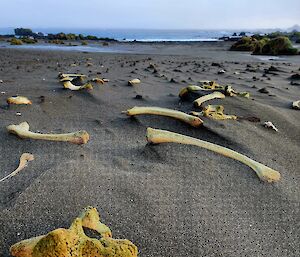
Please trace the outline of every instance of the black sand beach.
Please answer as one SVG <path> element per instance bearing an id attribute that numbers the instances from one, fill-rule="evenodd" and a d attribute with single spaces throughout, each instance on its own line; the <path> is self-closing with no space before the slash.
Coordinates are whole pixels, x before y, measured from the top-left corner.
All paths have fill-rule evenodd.
<path id="1" fill-rule="evenodd" d="M 139 256 L 191 256 L 195 257 L 202 256 L 300 256 L 300 157 L 300 111 L 291 109 L 292 101 L 300 100 L 300 84 L 291 85 L 290 76 L 299 72 L 300 57 L 285 57 L 276 61 L 263 61 L 256 57 L 240 53 L 226 51 L 228 43 L 214 43 L 155 45 L 144 54 L 96 53 L 8 49 L 0 49 L 0 86 L 1 116 L 0 141 L 0 178 L 4 177 L 17 167 L 20 155 L 25 152 L 32 153 L 36 157 L 19 175 L 0 183 L 0 256 L 9 257 L 9 247 L 18 241 L 46 233 L 58 227 L 67 227 L 85 206 L 92 205 L 100 212 L 102 222 L 110 227 L 115 238 L 125 238 L 130 240 L 139 248 Z M 212 100 L 211 103 L 224 105 L 226 113 L 245 118 L 253 117 L 260 118 L 260 123 L 241 118 L 235 121 L 216 121 L 205 118 L 203 127 L 194 128 L 173 119 L 147 115 L 130 118 L 120 112 L 135 106 L 159 106 L 188 112 L 193 109 L 192 102 L 181 102 L 178 95 L 181 88 L 201 80 L 214 80 L 221 84 L 231 84 L 236 90 L 250 92 L 251 98 L 227 97 L 221 100 Z M 277 184 L 262 183 L 250 168 L 236 161 L 197 147 L 175 144 L 148 145 L 145 138 L 147 127 L 164 129 L 201 139 L 233 149 L 281 172 L 282 178 Z M 90 135 L 90 142 L 81 146 L 66 143 L 31 140 L 23 140 L 7 133 L 6 126 L 27 120 L 32 131 L 47 133 L 62 133 L 85 129 Z M 91 91 L 74 92 L 63 89 L 57 78 L 59 72 L 78 72 L 93 77 L 109 78 L 110 82 L 97 86 Z M 17 94 L 26 96 L 32 100 L 32 106 L 6 106 L 6 98 Z M 272 121 L 278 129 L 278 133 L 262 126 L 264 121 Z M 142 83 L 134 87 L 127 86 L 127 81 L 139 77 Z M 264 70 L 275 66 L 279 71 L 264 75 Z M 150 62 L 156 66 L 157 72 L 149 68 Z M 269 93 L 259 93 L 260 88 L 265 88 Z M 226 70 L 226 74 L 217 74 L 220 69 Z M 141 95 L 143 99 L 136 99 L 136 95 Z"/>

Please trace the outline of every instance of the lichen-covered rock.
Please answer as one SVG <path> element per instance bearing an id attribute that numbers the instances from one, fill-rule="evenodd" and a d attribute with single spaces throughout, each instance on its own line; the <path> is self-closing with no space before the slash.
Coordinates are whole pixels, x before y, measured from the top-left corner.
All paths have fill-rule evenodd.
<path id="1" fill-rule="evenodd" d="M 12 38 L 10 41 L 10 44 L 13 45 L 22 45 L 23 44 L 21 40 L 16 38 Z"/>
<path id="2" fill-rule="evenodd" d="M 254 51 L 255 48 L 258 41 L 256 38 L 250 37 L 243 37 L 232 45 L 230 49 L 232 51 L 247 51 L 251 52 Z"/>
<path id="3" fill-rule="evenodd" d="M 288 37 L 281 36 L 270 40 L 269 39 L 265 39 L 259 40 L 259 41 L 255 48 L 253 52 L 253 54 L 264 55 L 296 55 L 298 54 L 298 50 L 292 46 L 292 44 Z"/>
<path id="4" fill-rule="evenodd" d="M 52 231 L 46 235 L 24 240 L 13 245 L 10 249 L 11 255 L 18 257 L 137 257 L 137 247 L 128 240 L 115 239 L 111 238 L 112 235 L 110 229 L 104 224 L 100 222 L 99 214 L 96 209 L 92 207 L 87 207 L 79 217 L 75 219 L 69 229 L 60 228 Z M 102 238 L 99 239 L 87 237 L 84 232 L 83 227 L 91 229 L 97 232 Z"/>

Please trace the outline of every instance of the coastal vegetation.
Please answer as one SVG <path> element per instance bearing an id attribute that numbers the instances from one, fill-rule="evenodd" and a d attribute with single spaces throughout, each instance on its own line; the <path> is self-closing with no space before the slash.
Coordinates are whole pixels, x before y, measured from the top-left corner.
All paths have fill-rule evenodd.
<path id="1" fill-rule="evenodd" d="M 13 38 L 9 41 L 11 45 L 22 45 L 22 43 L 23 45 L 22 40 L 15 38 Z"/>
<path id="2" fill-rule="evenodd" d="M 56 34 L 50 33 L 49 32 L 46 36 L 41 32 L 36 33 L 31 30 L 32 29 L 26 28 L 16 28 L 15 30 L 14 28 L 15 35 L 21 37 L 29 37 L 35 39 L 57 40 L 66 40 L 70 41 L 83 40 L 89 40 L 110 41 L 108 42 L 116 41 L 118 41 L 114 39 L 105 37 L 98 37 L 93 35 L 89 35 L 85 36 L 83 34 L 65 33 L 61 32 Z"/>
<path id="3" fill-rule="evenodd" d="M 253 54 L 260 55 L 297 55 L 299 52 L 297 48 L 293 47 L 291 40 L 285 36 L 279 36 L 275 37 L 275 34 L 271 33 L 270 36 L 264 37 L 257 35 L 250 37 L 244 37 L 239 40 L 233 44 L 230 48 L 231 51 L 249 51 Z"/>

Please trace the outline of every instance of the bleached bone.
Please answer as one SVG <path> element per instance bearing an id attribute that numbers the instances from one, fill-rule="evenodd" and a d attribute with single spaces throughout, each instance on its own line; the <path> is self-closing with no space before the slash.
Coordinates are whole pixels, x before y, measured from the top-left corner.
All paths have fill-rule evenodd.
<path id="1" fill-rule="evenodd" d="M 87 76 L 83 74 L 68 74 L 60 73 L 59 76 L 59 78 L 70 77 L 81 77 L 85 78 Z"/>
<path id="2" fill-rule="evenodd" d="M 16 170 L 11 173 L 0 180 L 0 182 L 1 182 L 7 179 L 16 175 L 22 170 L 26 167 L 28 162 L 34 160 L 34 156 L 32 154 L 28 153 L 23 153 L 20 158 L 19 165 Z"/>
<path id="3" fill-rule="evenodd" d="M 104 80 L 100 78 L 94 78 L 90 81 L 100 84 L 104 84 Z"/>
<path id="4" fill-rule="evenodd" d="M 195 127 L 199 127 L 204 122 L 198 117 L 192 116 L 180 111 L 168 109 L 167 108 L 155 107 L 134 107 L 122 113 L 126 113 L 129 116 L 139 115 L 146 114 L 158 115 L 165 116 L 177 119 L 189 124 Z"/>
<path id="5" fill-rule="evenodd" d="M 220 91 L 224 93 L 225 95 L 230 96 L 236 96 L 236 95 L 248 98 L 250 97 L 250 94 L 247 92 L 238 92 L 233 89 L 230 85 L 224 86 L 220 85 L 214 81 L 200 81 L 201 85 L 201 86 L 190 85 L 190 86 L 183 88 L 180 91 L 179 96 L 181 99 L 185 98 L 188 94 L 188 93 L 200 91 Z"/>
<path id="6" fill-rule="evenodd" d="M 58 141 L 68 142 L 76 144 L 84 144 L 88 142 L 89 138 L 89 134 L 84 130 L 79 131 L 71 133 L 59 134 L 46 134 L 36 133 L 29 131 L 29 125 L 27 122 L 23 122 L 17 125 L 11 125 L 7 126 L 7 129 L 9 133 L 15 134 L 21 138 L 37 139 L 41 140 Z"/>
<path id="7" fill-rule="evenodd" d="M 141 83 L 140 79 L 131 79 L 133 80 L 129 80 L 128 83 L 129 86 L 133 86 L 137 84 L 140 84 Z"/>
<path id="8" fill-rule="evenodd" d="M 267 121 L 265 122 L 264 123 L 264 127 L 272 129 L 277 132 L 278 132 L 278 130 L 275 126 L 271 121 Z"/>
<path id="9" fill-rule="evenodd" d="M 7 100 L 7 103 L 10 104 L 15 104 L 19 105 L 23 104 L 27 105 L 31 105 L 32 103 L 27 97 L 21 96 L 11 96 L 13 97 L 9 97 Z"/>
<path id="10" fill-rule="evenodd" d="M 85 83 L 85 84 L 81 86 L 77 86 L 71 83 L 71 81 L 65 81 L 63 84 L 64 88 L 69 89 L 73 91 L 77 91 L 82 89 L 86 89 L 91 90 L 93 89 L 93 87 L 91 83 Z"/>
<path id="11" fill-rule="evenodd" d="M 244 155 L 222 146 L 205 141 L 187 136 L 168 131 L 150 128 L 147 128 L 147 139 L 149 143 L 159 144 L 160 143 L 168 143 L 170 142 L 190 145 L 194 145 L 212 151 L 241 162 L 253 169 L 256 173 L 260 180 L 271 183 L 271 182 L 275 182 L 279 181 L 281 176 L 279 172 L 268 167 Z"/>
<path id="12" fill-rule="evenodd" d="M 98 213 L 96 209 L 92 207 L 87 207 L 83 213 L 73 221 L 71 225 L 68 229 L 60 228 L 54 230 L 45 235 L 35 237 L 16 243 L 10 247 L 10 252 L 12 256 L 19 257 L 72 257 L 99 257 L 103 256 L 108 257 L 137 257 L 138 251 L 137 247 L 131 242 L 125 239 L 117 239 L 111 238 L 111 233 L 109 228 L 100 222 Z M 89 228 L 99 233 L 99 239 L 90 237 L 88 237 L 85 233 L 84 228 Z M 108 232 L 108 234 L 102 233 L 98 231 L 99 225 Z"/>
<path id="13" fill-rule="evenodd" d="M 209 100 L 215 99 L 216 98 L 221 99 L 225 98 L 225 95 L 220 92 L 213 92 L 213 93 L 203 96 L 199 98 L 194 101 L 194 105 L 197 107 L 200 107 L 202 104 L 203 103 Z"/>
<path id="14" fill-rule="evenodd" d="M 295 109 L 300 110 L 300 100 L 296 101 L 295 100 L 292 104 L 292 108 Z"/>

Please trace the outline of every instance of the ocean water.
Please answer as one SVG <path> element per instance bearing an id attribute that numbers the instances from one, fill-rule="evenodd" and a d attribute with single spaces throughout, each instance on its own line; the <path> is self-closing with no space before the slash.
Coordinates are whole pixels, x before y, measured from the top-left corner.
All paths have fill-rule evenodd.
<path id="1" fill-rule="evenodd" d="M 235 31 L 215 30 L 168 30 L 146 29 L 90 29 L 74 28 L 70 29 L 62 28 L 31 28 L 35 32 L 43 32 L 44 34 L 53 33 L 57 33 L 61 32 L 68 33 L 82 34 L 86 36 L 89 35 L 94 35 L 98 37 L 104 37 L 113 38 L 120 41 L 132 41 L 134 40 L 146 42 L 159 41 L 214 41 L 223 36 L 230 36 Z M 0 28 L 0 34 L 14 34 L 13 28 Z"/>

